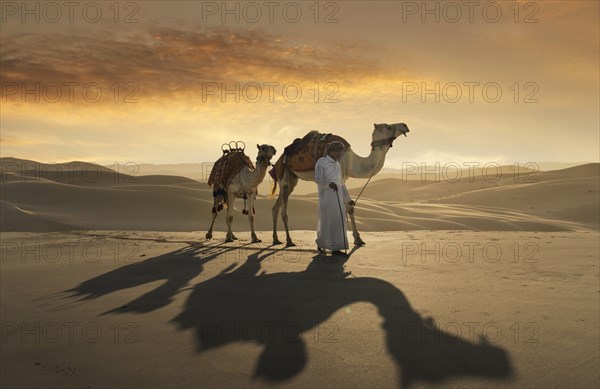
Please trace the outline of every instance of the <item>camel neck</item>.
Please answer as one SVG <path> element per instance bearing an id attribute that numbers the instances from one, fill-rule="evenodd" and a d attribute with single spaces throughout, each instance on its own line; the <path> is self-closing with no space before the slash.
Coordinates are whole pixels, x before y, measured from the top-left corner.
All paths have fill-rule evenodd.
<path id="1" fill-rule="evenodd" d="M 349 168 L 348 173 L 351 177 L 362 178 L 367 178 L 378 173 L 383 167 L 385 160 L 385 155 L 390 146 L 388 145 L 372 147 L 369 155 L 365 157 L 362 157 L 354 153 L 348 153 L 348 158 L 346 162 Z"/>
<path id="2" fill-rule="evenodd" d="M 261 182 L 266 174 L 266 172 L 269 162 L 265 160 L 261 160 L 257 159 L 256 164 L 256 168 L 252 170 L 248 169 L 248 175 L 249 181 L 250 181 L 257 184 Z"/>

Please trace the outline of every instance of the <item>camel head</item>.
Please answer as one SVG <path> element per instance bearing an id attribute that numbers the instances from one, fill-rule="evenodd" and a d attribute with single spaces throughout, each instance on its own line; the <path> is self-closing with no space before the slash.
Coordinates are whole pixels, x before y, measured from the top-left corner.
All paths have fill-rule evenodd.
<path id="1" fill-rule="evenodd" d="M 405 135 L 410 131 L 405 123 L 387 124 L 384 123 L 380 124 L 374 124 L 374 130 L 372 136 L 372 146 L 377 146 L 390 144 L 390 148 L 394 140 L 401 135 L 407 136 Z"/>
<path id="2" fill-rule="evenodd" d="M 257 144 L 258 153 L 257 160 L 258 162 L 265 161 L 269 162 L 276 153 L 276 149 L 272 146 L 267 144 L 259 145 Z"/>

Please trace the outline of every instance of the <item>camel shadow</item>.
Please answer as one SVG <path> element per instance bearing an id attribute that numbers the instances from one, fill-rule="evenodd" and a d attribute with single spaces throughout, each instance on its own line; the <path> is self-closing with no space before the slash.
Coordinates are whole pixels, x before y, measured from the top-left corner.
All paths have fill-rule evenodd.
<path id="1" fill-rule="evenodd" d="M 431 319 L 421 317 L 410 305 L 403 293 L 389 282 L 369 277 L 354 278 L 343 269 L 347 259 L 316 255 L 305 271 L 267 274 L 262 271 L 261 262 L 269 255 L 259 256 L 255 254 L 248 257 L 247 261 L 232 271 L 224 271 L 218 276 L 196 285 L 189 297 L 182 312 L 172 320 L 181 329 L 195 329 L 198 352 L 237 342 L 251 342 L 265 345 L 255 366 L 254 377 L 274 381 L 282 381 L 293 377 L 302 371 L 307 363 L 306 345 L 303 337 L 330 318 L 337 311 L 355 302 L 367 302 L 376 306 L 384 321 L 382 325 L 386 338 L 386 346 L 398 369 L 399 385 L 407 387 L 416 380 L 438 382 L 450 377 L 463 375 L 499 378 L 510 378 L 513 369 L 507 352 L 484 341 L 473 343 L 438 329 Z"/>
<path id="2" fill-rule="evenodd" d="M 387 352 L 396 364 L 399 386 L 408 387 L 415 381 L 438 382 L 456 376 L 474 376 L 494 378 L 510 378 L 513 374 L 512 364 L 506 351 L 485 341 L 471 342 L 437 328 L 432 319 L 422 317 L 413 309 L 402 291 L 386 281 L 369 277 L 354 277 L 343 268 L 348 258 L 315 255 L 305 270 L 293 272 L 266 273 L 261 263 L 283 249 L 260 248 L 243 245 L 216 245 L 199 248 L 189 247 L 119 268 L 84 282 L 67 292 L 83 300 L 94 299 L 110 293 L 159 280 L 167 280 L 164 284 L 122 306 L 102 314 L 127 312 L 146 313 L 168 305 L 189 282 L 203 271 L 205 264 L 221 256 L 247 251 L 244 261 L 229 257 L 227 262 L 232 262 L 217 275 L 193 286 L 181 313 L 171 320 L 179 330 L 195 329 L 196 349 L 200 352 L 239 342 L 252 342 L 263 347 L 254 369 L 254 377 L 277 383 L 293 378 L 306 367 L 308 360 L 305 339 L 319 326 L 326 326 L 332 315 L 342 308 L 357 302 L 366 302 L 374 305 L 383 319 L 382 326 Z M 312 250 L 297 250 L 301 252 L 315 252 Z"/>
<path id="3" fill-rule="evenodd" d="M 103 313 L 104 314 L 127 310 L 142 313 L 150 312 L 168 305 L 176 294 L 194 278 L 202 272 L 206 263 L 229 251 L 238 250 L 240 246 L 227 247 L 222 245 L 206 246 L 190 246 L 185 247 L 162 255 L 126 265 L 83 282 L 74 288 L 65 291 L 69 299 L 77 298 L 81 301 L 95 299 L 108 294 L 157 281 L 164 280 L 163 284 L 147 293 L 120 307 Z M 198 254 L 204 254 L 199 257 Z"/>
<path id="4" fill-rule="evenodd" d="M 233 262 L 231 266 L 244 259 L 240 256 L 247 251 L 257 250 L 249 243 L 220 243 L 212 245 L 192 245 L 158 256 L 129 264 L 85 281 L 75 287 L 62 292 L 67 295 L 63 299 L 79 302 L 95 299 L 111 293 L 163 280 L 163 284 L 126 304 L 103 313 L 103 314 L 128 312 L 145 313 L 153 311 L 166 306 L 173 301 L 174 296 L 186 287 L 191 280 L 202 273 L 205 264 L 219 258 L 228 262 Z M 273 249 L 267 247 L 261 250 L 269 250 L 273 253 L 284 249 Z M 289 248 L 285 251 L 292 251 L 301 252 L 310 250 L 290 250 Z"/>

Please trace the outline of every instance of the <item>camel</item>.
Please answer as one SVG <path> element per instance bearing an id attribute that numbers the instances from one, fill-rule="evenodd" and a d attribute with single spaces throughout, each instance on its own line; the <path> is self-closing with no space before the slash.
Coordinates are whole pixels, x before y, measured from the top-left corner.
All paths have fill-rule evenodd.
<path id="1" fill-rule="evenodd" d="M 265 176 L 272 157 L 276 154 L 276 150 L 273 146 L 265 144 L 261 145 L 257 144 L 258 152 L 255 170 L 246 165 L 228 181 L 225 189 L 225 195 L 221 197 L 215 196 L 215 207 L 220 199 L 222 199 L 227 209 L 227 216 L 226 220 L 228 228 L 225 242 L 230 242 L 237 239 L 232 232 L 232 225 L 235 200 L 239 197 L 243 197 L 248 203 L 247 213 L 250 226 L 252 243 L 257 243 L 262 242 L 256 235 L 254 227 L 254 203 L 257 192 L 258 185 L 262 182 Z M 206 239 L 211 239 L 214 223 L 218 213 L 213 206 L 212 221 L 210 227 L 206 235 Z"/>
<path id="2" fill-rule="evenodd" d="M 302 141 L 314 133 L 312 143 L 293 154 L 297 165 L 303 165 L 303 169 L 294 169 L 290 164 L 290 157 L 284 153 L 277 161 L 273 170 L 274 182 L 271 195 L 275 194 L 278 183 L 280 188 L 277 200 L 272 209 L 273 227 L 273 245 L 280 244 L 277 234 L 277 221 L 280 208 L 282 208 L 282 218 L 286 233 L 286 246 L 295 246 L 289 232 L 287 208 L 289 197 L 300 179 L 308 181 L 314 181 L 314 165 L 321 156 L 325 144 L 333 140 L 339 140 L 346 144 L 346 149 L 340 161 L 344 179 L 349 177 L 362 178 L 367 178 L 378 173 L 384 165 L 386 153 L 396 138 L 409 132 L 407 125 L 403 123 L 395 124 L 374 124 L 374 130 L 372 134 L 371 151 L 367 157 L 362 157 L 355 154 L 346 140 L 341 137 L 334 135 L 326 136 L 315 131 L 308 134 Z M 366 244 L 361 238 L 356 226 L 353 205 L 346 204 L 346 208 L 351 221 L 355 246 L 362 246 Z"/>

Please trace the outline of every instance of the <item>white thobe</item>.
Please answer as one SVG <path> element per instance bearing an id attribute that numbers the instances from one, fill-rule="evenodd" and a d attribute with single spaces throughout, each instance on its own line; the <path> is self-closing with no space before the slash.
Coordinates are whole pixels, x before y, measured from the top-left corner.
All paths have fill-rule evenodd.
<path id="1" fill-rule="evenodd" d="M 319 216 L 317 228 L 317 245 L 322 248 L 332 250 L 343 250 L 348 249 L 347 229 L 346 218 L 346 209 L 345 204 L 351 200 L 342 175 L 340 164 L 328 155 L 319 159 L 315 166 L 315 180 L 318 186 L 319 204 Z M 328 186 L 331 183 L 335 183 L 338 188 L 337 192 Z"/>

